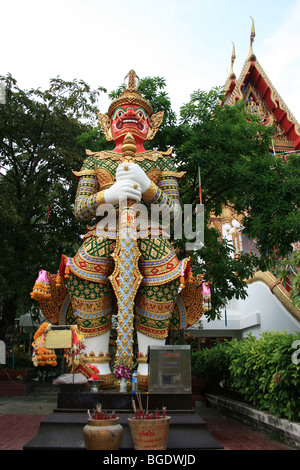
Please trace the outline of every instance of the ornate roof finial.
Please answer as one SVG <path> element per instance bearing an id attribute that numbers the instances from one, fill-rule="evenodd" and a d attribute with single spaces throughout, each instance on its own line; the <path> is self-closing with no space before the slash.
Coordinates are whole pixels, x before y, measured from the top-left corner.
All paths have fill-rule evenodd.
<path id="1" fill-rule="evenodd" d="M 153 113 L 152 107 L 149 101 L 141 95 L 138 89 L 140 82 L 139 78 L 136 74 L 134 70 L 130 70 L 130 72 L 125 76 L 124 82 L 126 87 L 124 91 L 116 98 L 112 102 L 108 110 L 108 116 L 111 117 L 117 108 L 117 107 L 128 104 L 131 105 L 137 105 L 143 107 L 148 115 L 149 118 Z"/>
<path id="2" fill-rule="evenodd" d="M 137 90 L 139 86 L 140 81 L 134 70 L 130 70 L 128 74 L 126 76 L 124 80 L 125 85 L 128 90 Z"/>
<path id="3" fill-rule="evenodd" d="M 256 59 L 255 54 L 254 56 L 252 46 L 254 41 L 255 35 L 255 30 L 254 21 L 252 17 L 250 15 L 251 21 L 252 19 L 252 24 L 250 38 L 250 49 L 249 51 L 248 60 L 255 61 Z"/>
<path id="4" fill-rule="evenodd" d="M 235 46 L 233 42 L 232 41 L 233 46 L 231 60 L 231 66 L 230 73 L 229 77 L 232 79 L 235 79 L 236 77 L 235 73 L 234 75 L 233 66 L 234 62 L 236 58 L 235 51 Z"/>

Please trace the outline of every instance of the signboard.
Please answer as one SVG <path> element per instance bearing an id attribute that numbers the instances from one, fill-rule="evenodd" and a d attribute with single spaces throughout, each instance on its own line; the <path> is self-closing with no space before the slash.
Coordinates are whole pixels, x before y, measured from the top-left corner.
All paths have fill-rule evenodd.
<path id="1" fill-rule="evenodd" d="M 4 341 L 1 340 L 0 343 L 0 364 L 6 364 L 6 346 L 4 342 Z"/>
<path id="2" fill-rule="evenodd" d="M 187 393 L 191 393 L 191 359 L 190 346 L 150 346 L 148 354 L 149 360 L 149 392 Z"/>
<path id="3" fill-rule="evenodd" d="M 63 328 L 55 329 L 52 327 L 50 331 L 48 331 L 46 335 L 45 346 L 48 349 L 67 349 L 71 348 L 72 344 L 72 331 L 71 329 L 67 327 Z"/>

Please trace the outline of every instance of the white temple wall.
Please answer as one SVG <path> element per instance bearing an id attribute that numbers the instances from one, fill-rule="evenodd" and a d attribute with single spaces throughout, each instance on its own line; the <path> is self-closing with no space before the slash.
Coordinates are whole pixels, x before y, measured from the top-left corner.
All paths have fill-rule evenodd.
<path id="1" fill-rule="evenodd" d="M 300 331 L 300 323 L 288 311 L 271 291 L 269 287 L 263 282 L 258 281 L 248 285 L 248 296 L 244 299 L 235 299 L 229 302 L 226 308 L 226 316 L 224 308 L 221 319 L 208 322 L 203 316 L 202 321 L 203 329 L 197 331 L 197 336 L 206 337 L 231 337 L 240 339 L 246 336 L 251 332 L 254 336 L 258 337 L 266 330 L 279 332 L 284 331 L 291 333 L 295 333 Z"/>

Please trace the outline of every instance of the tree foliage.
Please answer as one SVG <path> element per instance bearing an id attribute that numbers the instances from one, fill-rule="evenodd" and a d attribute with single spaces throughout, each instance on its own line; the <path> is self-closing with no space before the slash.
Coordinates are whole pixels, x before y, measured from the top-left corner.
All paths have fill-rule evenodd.
<path id="1" fill-rule="evenodd" d="M 272 268 L 279 257 L 286 256 L 291 250 L 291 243 L 299 239 L 300 233 L 299 205 L 300 183 L 300 162 L 299 155 L 291 155 L 287 162 L 269 153 L 271 138 L 274 131 L 272 127 L 263 126 L 257 118 L 247 112 L 246 105 L 243 101 L 239 101 L 233 106 L 223 105 L 224 97 L 221 89 L 214 88 L 207 93 L 200 90 L 193 93 L 190 102 L 181 108 L 181 124 L 185 129 L 185 139 L 176 153 L 179 167 L 187 173 L 181 184 L 183 203 L 194 203 L 199 202 L 198 164 L 200 166 L 203 202 L 205 206 L 205 247 L 193 255 L 198 261 L 198 269 L 206 273 L 212 284 L 213 305 L 215 310 L 225 306 L 227 300 L 233 297 L 245 297 L 245 280 L 251 276 L 257 267 L 264 270 Z M 259 252 L 259 256 L 241 254 L 233 259 L 230 255 L 230 246 L 208 225 L 211 214 L 220 215 L 224 205 L 229 205 L 238 213 L 243 214 L 243 234 L 250 239 L 255 239 Z"/>
<path id="2" fill-rule="evenodd" d="M 2 251 L 0 266 L 0 286 L 2 310 L 2 326 L 8 325 L 12 323 L 18 309 L 25 313 L 30 305 L 30 292 L 41 266 L 50 271 L 56 272 L 63 252 L 71 255 L 75 245 L 79 227 L 73 215 L 73 205 L 77 183 L 71 171 L 80 167 L 84 157 L 84 149 L 78 141 L 78 136 L 92 127 L 95 120 L 97 95 L 104 89 L 93 90 L 83 81 L 66 82 L 58 78 L 50 80 L 49 90 L 23 90 L 19 88 L 15 79 L 10 75 L 0 78 L 5 87 L 6 97 L 5 104 L 0 104 L 0 221 L 1 225 L 0 240 Z"/>
<path id="3" fill-rule="evenodd" d="M 288 282 L 290 285 L 290 294 L 292 301 L 293 305 L 300 309 L 300 251 L 299 246 L 288 256 L 279 261 L 276 267 L 275 272 L 276 276 L 284 282 Z"/>

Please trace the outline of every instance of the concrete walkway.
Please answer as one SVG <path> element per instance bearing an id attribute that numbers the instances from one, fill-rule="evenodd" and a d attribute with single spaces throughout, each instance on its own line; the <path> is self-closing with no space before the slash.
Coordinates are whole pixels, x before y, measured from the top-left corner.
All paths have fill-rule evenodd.
<path id="1" fill-rule="evenodd" d="M 26 396 L 22 397 L 0 397 L 0 450 L 22 450 L 24 445 L 30 441 L 36 434 L 41 423 L 47 415 L 51 414 L 56 407 L 57 403 L 57 395 L 58 389 L 53 386 L 47 387 L 38 387 L 32 392 Z M 262 432 L 255 431 L 229 416 L 222 413 L 213 408 L 203 405 L 197 409 L 197 412 L 206 423 L 211 434 L 226 450 L 294 450 L 293 448 L 273 440 L 269 440 L 267 436 Z"/>

